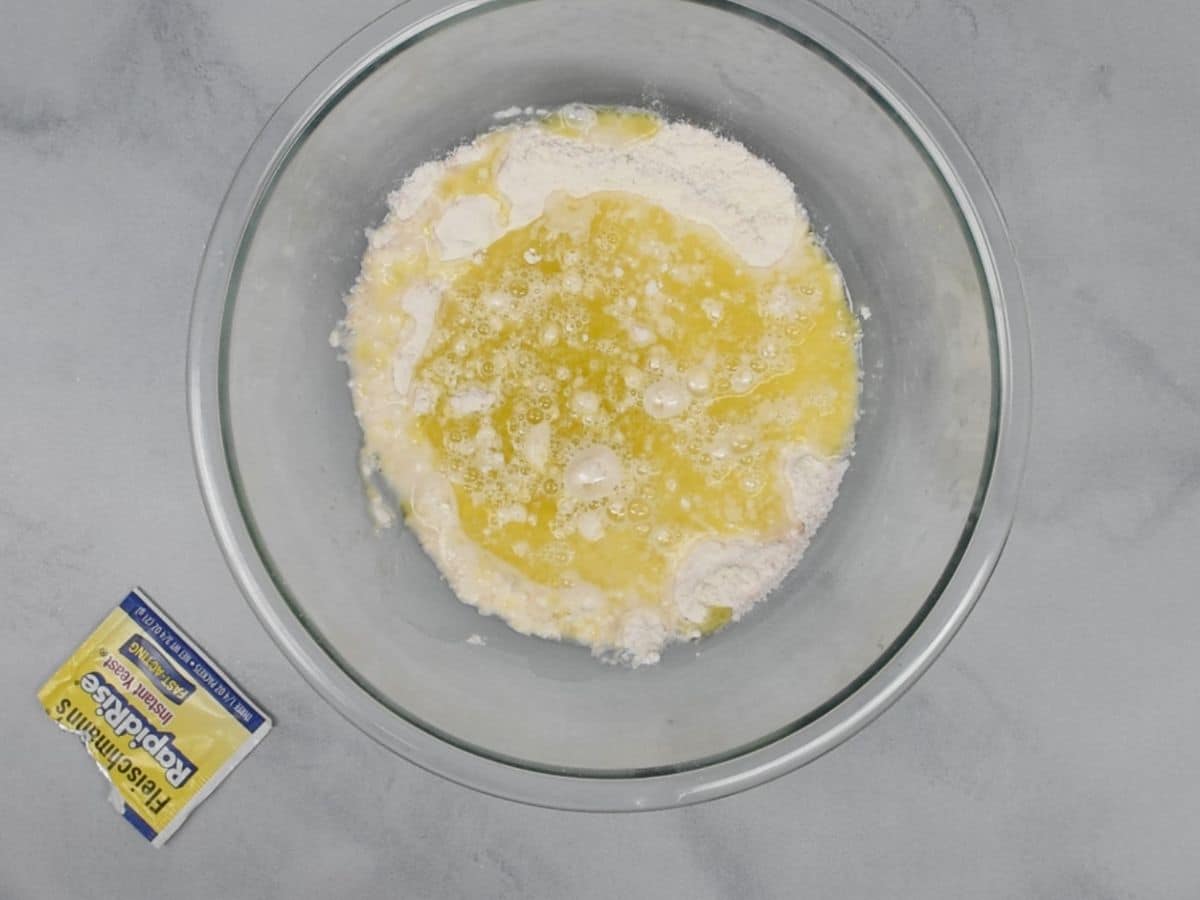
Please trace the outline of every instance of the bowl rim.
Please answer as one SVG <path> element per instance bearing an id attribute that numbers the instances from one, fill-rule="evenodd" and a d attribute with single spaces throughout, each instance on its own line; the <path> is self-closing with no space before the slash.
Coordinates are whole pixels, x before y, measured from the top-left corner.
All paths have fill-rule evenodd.
<path id="1" fill-rule="evenodd" d="M 1032 379 L 1028 322 L 1020 274 L 1002 212 L 978 164 L 945 115 L 908 72 L 862 32 L 812 0 L 684 0 L 755 18 L 818 48 L 868 86 L 905 125 L 941 175 L 970 234 L 992 303 L 998 390 L 993 453 L 974 524 L 953 569 L 889 657 L 840 702 L 814 720 L 769 743 L 731 758 L 677 772 L 630 777 L 603 777 L 550 773 L 501 762 L 440 738 L 386 708 L 336 662 L 296 616 L 260 556 L 238 503 L 221 413 L 219 356 L 226 334 L 229 290 L 236 276 L 239 251 L 260 202 L 310 123 L 379 60 L 424 32 L 476 9 L 538 0 L 472 0 L 446 5 L 444 0 L 407 0 L 376 18 L 337 47 L 306 75 L 272 114 L 244 156 L 223 199 L 206 243 L 194 290 L 186 367 L 187 407 L 195 468 L 206 513 L 230 570 L 260 621 L 291 663 L 338 712 L 370 737 L 422 768 L 485 793 L 538 806 L 589 811 L 650 810 L 693 804 L 731 794 L 776 778 L 824 754 L 863 728 L 911 687 L 959 629 L 992 574 L 1012 527 L 1028 444 L 1032 405 Z"/>

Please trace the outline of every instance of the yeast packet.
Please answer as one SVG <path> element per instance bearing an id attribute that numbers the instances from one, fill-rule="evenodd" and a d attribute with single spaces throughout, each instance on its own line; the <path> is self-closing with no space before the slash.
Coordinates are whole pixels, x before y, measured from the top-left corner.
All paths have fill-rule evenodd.
<path id="1" fill-rule="evenodd" d="M 49 717 L 63 729 L 78 736 L 112 786 L 110 800 L 126 820 L 155 847 L 162 846 L 192 811 L 268 733 L 272 721 L 144 593 L 134 588 L 41 688 L 37 695 Z"/>

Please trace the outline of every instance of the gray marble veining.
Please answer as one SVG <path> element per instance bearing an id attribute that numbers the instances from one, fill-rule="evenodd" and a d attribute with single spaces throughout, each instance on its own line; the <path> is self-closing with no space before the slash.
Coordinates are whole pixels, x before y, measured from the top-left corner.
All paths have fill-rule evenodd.
<path id="1" fill-rule="evenodd" d="M 1025 497 L 1008 550 L 979 608 L 932 671 L 882 719 L 836 752 L 771 785 L 697 809 L 630 816 L 577 815 L 527 808 L 471 793 L 403 763 L 343 722 L 286 663 L 243 603 L 211 538 L 192 477 L 183 400 L 183 360 L 191 286 L 207 230 L 237 161 L 273 106 L 324 52 L 389 5 L 387 0 L 233 2 L 8 3 L 0 36 L 0 276 L 3 294 L 0 364 L 0 557 L 4 562 L 1 637 L 9 680 L 0 698 L 7 738 L 0 780 L 0 898 L 97 896 L 146 866 L 127 896 L 614 897 L 1195 897 L 1195 838 L 1200 792 L 1192 767 L 1200 731 L 1197 585 L 1200 527 L 1200 304 L 1196 303 L 1200 178 L 1194 156 L 1200 104 L 1200 9 L 1188 1 L 1098 5 L 1081 0 L 836 2 L 832 6 L 883 44 L 928 88 L 973 148 L 1004 206 L 1027 284 L 1035 355 L 1035 423 Z M 38 684 L 133 580 L 146 585 L 277 717 L 277 731 L 156 855 L 106 808 L 103 784 L 78 750 L 44 721 L 33 695 Z"/>

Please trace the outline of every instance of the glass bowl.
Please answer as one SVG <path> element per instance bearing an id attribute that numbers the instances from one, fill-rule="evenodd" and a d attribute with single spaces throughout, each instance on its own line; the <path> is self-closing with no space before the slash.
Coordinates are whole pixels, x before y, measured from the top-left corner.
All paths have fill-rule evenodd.
<path id="1" fill-rule="evenodd" d="M 449 7 L 413 0 L 376 20 L 332 53 L 284 101 L 250 149 L 219 212 L 198 277 L 187 368 L 190 421 L 202 495 L 221 547 L 256 614 L 303 675 L 355 725 L 419 766 L 492 794 L 565 809 L 618 810 L 675 806 L 730 793 L 786 772 L 838 744 L 880 712 L 917 678 L 962 623 L 995 565 L 1010 528 L 1026 444 L 1030 404 L 1028 335 L 1018 274 L 996 203 L 964 145 L 920 87 L 876 46 L 831 13 L 809 2 L 468 2 Z M 458 602 L 406 528 L 374 532 L 356 466 L 360 440 L 342 365 L 328 342 L 365 247 L 364 230 L 384 217 L 386 196 L 415 166 L 494 126 L 493 112 L 515 106 L 554 107 L 569 102 L 648 106 L 735 137 L 791 177 L 863 314 L 863 391 L 855 454 L 836 505 L 798 568 L 745 620 L 697 644 L 674 645 L 658 665 L 633 670 L 600 664 L 583 648 L 524 636 Z"/>

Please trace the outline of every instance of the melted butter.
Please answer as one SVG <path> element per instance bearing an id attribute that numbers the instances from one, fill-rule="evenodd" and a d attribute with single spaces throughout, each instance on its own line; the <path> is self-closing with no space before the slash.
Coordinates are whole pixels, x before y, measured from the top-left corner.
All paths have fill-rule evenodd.
<path id="1" fill-rule="evenodd" d="M 715 632 L 730 622 L 732 618 L 733 610 L 727 606 L 714 606 L 709 608 L 705 618 L 700 624 L 699 629 L 702 636 L 706 636 Z"/>
<path id="2" fill-rule="evenodd" d="M 510 201 L 495 185 L 509 140 L 509 134 L 499 131 L 485 137 L 479 144 L 481 155 L 473 161 L 448 168 L 439 181 L 436 190 L 437 197 L 448 204 L 467 196 L 482 195 L 491 198 L 499 208 L 502 223 L 507 223 L 511 207 Z"/>
<path id="3" fill-rule="evenodd" d="M 462 527 L 469 538 L 536 582 L 563 589 L 583 580 L 600 587 L 614 609 L 665 597 L 681 548 L 702 535 L 775 537 L 790 529 L 780 455 L 790 445 L 803 444 L 832 457 L 847 450 L 858 402 L 857 333 L 836 268 L 808 234 L 800 234 L 784 260 L 769 269 L 749 268 L 714 231 L 680 219 L 636 195 L 608 191 L 579 198 L 553 194 L 542 217 L 505 235 L 458 269 L 440 304 L 433 334 L 413 377 L 438 399 L 414 424 L 454 486 Z M 454 172 L 451 191 L 489 193 L 497 162 L 486 155 L 467 172 Z M 715 607 L 699 628 L 705 634 L 722 626 L 730 615 Z"/>
<path id="4" fill-rule="evenodd" d="M 576 104 L 564 107 L 549 114 L 541 123 L 542 127 L 553 133 L 564 137 L 588 140 L 592 142 L 613 145 L 621 145 L 653 137 L 661 128 L 662 120 L 652 113 L 642 110 L 613 107 L 590 107 Z"/>
<path id="5" fill-rule="evenodd" d="M 434 251 L 436 218 L 456 202 L 469 196 L 486 196 L 497 204 L 501 222 L 507 224 L 512 202 L 497 188 L 497 179 L 510 138 L 508 133 L 499 131 L 480 139 L 477 151 L 469 161 L 446 166 L 434 189 L 434 204 L 427 203 L 420 213 L 419 240 L 410 239 L 395 252 L 382 256 L 368 254 L 364 262 L 360 316 L 373 319 L 371 328 L 356 337 L 349 349 L 349 359 L 360 372 L 376 373 L 392 366 L 396 347 L 403 341 L 413 318 L 395 307 L 394 298 L 411 285 L 434 276 L 448 280 L 468 265 L 466 261 L 442 262 Z"/>

